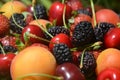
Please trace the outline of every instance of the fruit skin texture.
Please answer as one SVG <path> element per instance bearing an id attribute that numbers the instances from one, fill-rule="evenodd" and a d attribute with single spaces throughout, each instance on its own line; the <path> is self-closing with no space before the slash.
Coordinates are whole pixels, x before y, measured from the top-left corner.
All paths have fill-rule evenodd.
<path id="1" fill-rule="evenodd" d="M 119 69 L 120 71 L 120 62 L 119 64 L 120 60 L 120 57 L 119 59 L 120 54 L 120 50 L 113 48 L 109 48 L 107 49 L 106 49 L 99 53 L 99 55 L 96 61 L 97 63 L 96 73 L 99 75 L 100 72 L 109 67 L 114 67 Z"/>
<path id="2" fill-rule="evenodd" d="M 36 73 L 40 73 L 38 74 L 43 73 L 53 75 L 56 68 L 56 61 L 54 57 L 51 52 L 43 47 L 37 46 L 30 46 L 19 52 L 13 60 L 11 64 L 11 68 L 10 68 L 12 80 L 16 80 L 16 78 L 26 74 Z M 23 79 L 26 80 L 32 80 L 30 79 L 35 80 L 52 80 L 49 78 L 37 76 L 30 76 Z M 24 67 L 21 67 L 22 66 Z"/>
<path id="3" fill-rule="evenodd" d="M 26 10 L 27 8 L 27 6 L 21 2 L 19 1 L 14 1 L 12 2 L 10 1 L 6 3 L 1 7 L 0 11 L 5 13 L 2 14 L 4 15 L 9 18 L 10 18 L 13 13 L 20 13 Z M 13 11 L 12 9 L 13 6 Z"/>
<path id="4" fill-rule="evenodd" d="M 110 67 L 104 70 L 98 75 L 97 80 L 108 80 L 106 79 L 111 80 L 119 80 L 120 78 L 120 70 L 117 69 L 112 67 Z"/>
<path id="5" fill-rule="evenodd" d="M 62 64 L 57 66 L 56 71 L 56 73 L 55 74 L 64 78 L 64 80 L 85 80 L 85 78 L 81 72 L 80 72 L 79 68 L 75 65 L 71 63 L 64 63 Z"/>
<path id="6" fill-rule="evenodd" d="M 119 37 L 120 32 L 120 28 L 114 28 L 112 29 L 105 34 L 104 40 L 104 44 L 106 48 L 115 48 L 120 49 L 120 35 Z"/>
<path id="7" fill-rule="evenodd" d="M 41 26 L 37 23 L 39 23 L 46 29 L 47 29 L 46 26 L 48 24 L 53 24 L 49 21 L 44 19 L 36 19 L 38 20 L 34 20 L 29 23 L 29 25 L 34 25 Z"/>
<path id="8" fill-rule="evenodd" d="M 12 61 L 15 56 L 15 54 L 11 53 L 9 53 L 5 55 L 4 54 L 0 54 L 0 75 L 3 76 L 9 76 L 10 74 L 10 66 Z"/>
<path id="9" fill-rule="evenodd" d="M 32 25 L 28 25 L 25 27 L 24 28 L 22 31 L 22 39 L 24 43 L 24 36 L 25 32 L 30 32 L 28 33 L 38 36 L 36 37 L 44 38 L 44 34 L 41 28 L 38 27 L 40 26 Z M 37 39 L 33 37 L 30 37 L 29 40 L 30 43 L 43 43 L 44 41 Z"/>
<path id="10" fill-rule="evenodd" d="M 56 21 L 56 25 L 63 25 L 63 14 L 65 6 L 66 6 L 65 15 L 65 19 L 67 19 L 71 17 L 72 8 L 66 4 L 63 4 L 57 1 L 55 2 L 51 5 L 51 6 L 49 10 L 49 19 L 52 23 L 55 19 Z"/>
<path id="11" fill-rule="evenodd" d="M 0 15 L 0 37 L 4 37 L 7 33 L 8 35 L 9 29 L 9 21 L 7 17 L 1 14 Z"/>
<path id="12" fill-rule="evenodd" d="M 109 9 L 100 9 L 102 10 L 98 10 L 96 13 L 96 17 L 97 23 L 102 22 L 106 22 L 114 24 L 116 26 L 119 21 L 119 17 L 118 14 L 113 11 Z"/>
<path id="13" fill-rule="evenodd" d="M 50 50 L 54 50 L 53 49 L 55 43 L 62 43 L 66 44 L 69 48 L 72 48 L 73 47 L 69 36 L 63 33 L 61 33 L 53 37 L 50 41 L 49 46 Z"/>

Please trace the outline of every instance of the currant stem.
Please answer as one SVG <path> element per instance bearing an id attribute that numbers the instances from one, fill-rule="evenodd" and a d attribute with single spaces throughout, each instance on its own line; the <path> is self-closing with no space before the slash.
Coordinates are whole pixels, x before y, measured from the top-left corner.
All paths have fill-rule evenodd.
<path id="1" fill-rule="evenodd" d="M 95 12 L 93 0 L 90 0 L 90 2 L 92 10 L 93 18 L 94 22 L 94 26 L 96 26 L 97 25 Z"/>
<path id="2" fill-rule="evenodd" d="M 36 14 L 34 8 L 35 0 L 32 0 L 33 12 L 33 16 L 34 14 L 35 19 L 37 22 L 40 28 L 47 34 L 52 38 L 54 37 L 49 33 L 47 31 L 39 22 L 35 14 Z"/>
<path id="3" fill-rule="evenodd" d="M 51 78 L 55 80 L 63 80 L 63 77 L 58 77 L 46 74 L 33 73 L 31 74 L 27 74 L 19 77 L 15 80 L 21 80 L 26 77 L 33 76 L 41 76 Z"/>

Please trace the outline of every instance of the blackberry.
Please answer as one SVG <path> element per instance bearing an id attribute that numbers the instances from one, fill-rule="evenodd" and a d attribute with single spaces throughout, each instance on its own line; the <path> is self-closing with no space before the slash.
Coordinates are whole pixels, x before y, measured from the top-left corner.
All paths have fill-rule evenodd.
<path id="1" fill-rule="evenodd" d="M 73 30 L 72 41 L 73 45 L 78 47 L 79 46 L 83 46 L 88 44 L 94 41 L 94 31 L 92 27 L 92 24 L 90 22 L 86 21 L 82 21 L 76 25 L 74 31 Z"/>
<path id="2" fill-rule="evenodd" d="M 22 28 L 19 27 L 18 25 L 20 25 L 21 27 L 25 27 L 26 26 L 26 23 L 24 18 L 24 15 L 19 13 L 14 13 L 13 16 L 15 20 L 15 22 L 14 21 L 13 19 L 12 16 L 10 17 L 10 28 L 14 32 L 19 34 L 21 34 L 22 31 Z M 17 23 L 18 25 L 15 24 Z M 15 22 L 17 22 L 15 23 Z"/>
<path id="3" fill-rule="evenodd" d="M 91 54 L 93 53 L 89 51 L 85 51 L 85 52 L 79 55 L 78 60 L 80 64 L 80 68 L 81 72 L 85 75 L 86 78 L 89 78 L 93 76 L 95 71 L 96 65 L 96 60 L 93 54 Z M 81 65 L 81 59 L 82 61 L 82 68 Z"/>
<path id="4" fill-rule="evenodd" d="M 48 18 L 47 14 L 46 9 L 43 5 L 39 4 L 36 4 L 34 7 L 36 17 L 38 18 L 36 19 L 48 19 Z M 35 18 L 35 17 L 34 16 L 34 18 Z"/>
<path id="5" fill-rule="evenodd" d="M 86 9 L 78 9 L 77 12 L 79 14 L 85 14 L 91 17 L 92 17 L 92 12 L 91 12 Z"/>
<path id="6" fill-rule="evenodd" d="M 105 22 L 100 22 L 102 23 L 97 24 L 94 29 L 94 33 L 95 35 L 96 41 L 103 41 L 104 36 L 109 30 L 110 29 L 115 27 L 113 24 Z"/>
<path id="7" fill-rule="evenodd" d="M 3 46 L 3 48 L 5 52 L 5 53 L 10 52 L 15 53 L 17 50 L 18 49 L 10 45 L 5 45 L 7 46 Z"/>
<path id="8" fill-rule="evenodd" d="M 53 54 L 55 57 L 58 64 L 61 64 L 65 62 L 72 62 L 73 61 L 71 52 L 70 51 L 70 50 L 66 44 L 60 43 L 59 44 L 55 44 L 53 48 Z"/>
<path id="9" fill-rule="evenodd" d="M 70 31 L 62 26 L 55 26 L 48 28 L 47 32 L 48 31 L 52 36 L 54 36 L 60 33 L 64 33 L 68 35 L 69 37 L 70 35 Z M 50 40 L 51 38 L 49 35 L 45 34 L 46 38 L 46 39 Z"/>

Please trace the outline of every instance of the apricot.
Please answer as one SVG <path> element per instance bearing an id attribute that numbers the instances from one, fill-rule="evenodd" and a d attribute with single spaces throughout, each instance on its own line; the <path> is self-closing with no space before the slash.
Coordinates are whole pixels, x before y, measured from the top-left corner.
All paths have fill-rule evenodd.
<path id="1" fill-rule="evenodd" d="M 105 69 L 111 67 L 118 68 L 120 71 L 120 50 L 119 50 L 115 48 L 108 48 L 99 53 L 99 55 L 96 61 L 97 62 L 97 66 L 96 70 L 97 74 L 98 74 Z"/>
<path id="2" fill-rule="evenodd" d="M 26 10 L 27 8 L 27 6 L 21 2 L 19 1 L 14 1 L 12 2 L 10 1 L 6 3 L 1 7 L 0 11 L 5 13 L 2 14 L 4 15 L 9 18 L 10 18 L 13 13 L 20 13 Z"/>
<path id="3" fill-rule="evenodd" d="M 110 9 L 101 9 L 96 12 L 96 17 L 97 23 L 103 22 L 107 22 L 115 25 L 116 26 L 119 21 L 119 15 L 117 13 Z"/>
<path id="4" fill-rule="evenodd" d="M 39 46 L 30 46 L 26 48 L 19 52 L 13 60 L 11 64 L 11 68 L 10 69 L 12 80 L 16 80 L 16 78 L 20 77 L 27 74 L 37 73 L 41 74 L 42 73 L 51 75 L 55 75 L 54 74 L 56 67 L 56 61 L 54 57 L 51 52 L 47 49 L 43 47 Z M 50 78 L 39 76 L 29 76 L 27 77 L 26 77 L 23 79 L 21 80 L 51 80 Z"/>
<path id="5" fill-rule="evenodd" d="M 39 23 L 46 29 L 46 25 L 49 24 L 53 24 L 49 21 L 44 19 L 37 19 L 39 20 L 34 20 L 29 23 L 31 25 L 35 25 L 40 26 Z"/>

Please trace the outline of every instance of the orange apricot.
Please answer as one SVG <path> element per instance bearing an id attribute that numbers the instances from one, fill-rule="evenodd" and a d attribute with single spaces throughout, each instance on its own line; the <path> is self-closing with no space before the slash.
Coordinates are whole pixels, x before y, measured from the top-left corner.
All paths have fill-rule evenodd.
<path id="1" fill-rule="evenodd" d="M 34 20 L 29 23 L 31 25 L 35 25 L 40 26 L 41 24 L 46 30 L 46 25 L 49 24 L 53 24 L 49 21 L 44 19 L 37 19 L 39 20 Z M 40 22 L 40 25 L 39 24 Z"/>
<path id="2" fill-rule="evenodd" d="M 108 48 L 104 50 L 100 53 L 99 54 L 99 55 L 96 61 L 97 62 L 97 66 L 96 70 L 97 74 L 98 74 L 105 69 L 110 67 L 114 67 L 119 69 L 120 71 L 120 50 L 113 48 Z"/>
<path id="3" fill-rule="evenodd" d="M 9 18 L 10 18 L 13 13 L 20 13 L 26 10 L 27 8 L 27 6 L 23 3 L 20 1 L 14 1 L 12 2 L 10 1 L 6 3 L 1 7 L 0 11 L 5 13 L 2 14 L 4 15 Z"/>
<path id="4" fill-rule="evenodd" d="M 56 67 L 56 61 L 54 57 L 51 52 L 47 49 L 43 47 L 39 46 L 32 46 L 28 47 L 19 52 L 13 60 L 11 64 L 11 68 L 10 69 L 12 80 L 16 80 L 16 78 L 20 77 L 27 74 L 37 73 L 40 74 L 42 73 L 52 75 L 54 74 Z M 21 80 L 51 80 L 50 78 L 39 76 L 29 76 L 27 77 L 26 77 L 23 79 Z"/>

